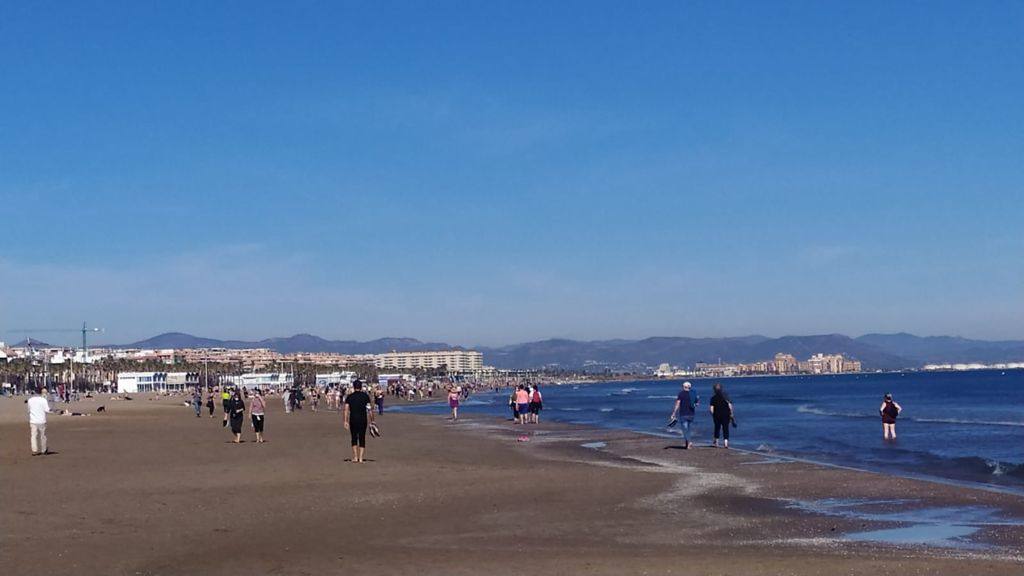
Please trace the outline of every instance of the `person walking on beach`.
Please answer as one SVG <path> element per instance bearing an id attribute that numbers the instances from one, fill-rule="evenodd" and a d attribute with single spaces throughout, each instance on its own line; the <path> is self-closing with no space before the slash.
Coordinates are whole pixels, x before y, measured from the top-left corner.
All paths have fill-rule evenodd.
<path id="1" fill-rule="evenodd" d="M 257 443 L 264 443 L 263 434 L 265 422 L 265 402 L 262 391 L 258 387 L 254 393 L 250 407 L 250 412 L 253 430 L 254 431 Z"/>
<path id="2" fill-rule="evenodd" d="M 202 408 L 202 393 L 198 385 L 194 390 L 192 399 L 192 403 L 195 414 L 198 419 L 201 416 Z"/>
<path id="3" fill-rule="evenodd" d="M 729 448 L 729 427 L 733 412 L 733 406 L 729 397 L 723 389 L 721 383 L 716 383 L 713 387 L 714 392 L 709 404 L 709 409 L 713 417 L 714 427 L 714 436 L 713 447 L 718 447 L 718 440 L 721 432 L 723 443 L 724 448 Z"/>
<path id="4" fill-rule="evenodd" d="M 886 393 L 880 408 L 880 414 L 882 419 L 883 429 L 883 439 L 890 440 L 896 440 L 896 435 L 895 428 L 896 420 L 902 409 L 900 405 L 894 401 L 891 393 Z"/>
<path id="5" fill-rule="evenodd" d="M 47 388 L 42 388 L 40 392 L 34 395 L 27 400 L 27 405 L 30 428 L 30 443 L 33 456 L 43 454 L 50 454 L 47 448 L 46 426 L 47 420 L 47 414 L 52 413 L 47 397 Z"/>
<path id="6" fill-rule="evenodd" d="M 206 406 L 208 410 L 210 419 L 214 417 L 215 409 L 214 392 L 210 390 L 207 396 Z"/>
<path id="7" fill-rule="evenodd" d="M 518 419 L 517 423 L 522 424 L 527 424 L 529 416 L 529 403 L 530 395 L 527 391 L 525 385 L 519 385 L 515 394 L 517 409 Z"/>
<path id="8" fill-rule="evenodd" d="M 375 395 L 374 399 L 376 406 L 378 415 L 382 415 L 384 410 L 385 391 L 382 386 L 378 386 Z"/>
<path id="9" fill-rule="evenodd" d="M 448 397 L 448 401 L 451 412 L 451 421 L 457 421 L 458 417 L 458 411 L 460 400 L 460 394 L 461 390 L 457 387 L 449 388 Z"/>
<path id="10" fill-rule="evenodd" d="M 353 382 L 353 392 L 347 395 L 344 401 L 343 416 L 344 428 L 350 432 L 353 454 L 352 463 L 363 463 L 365 454 L 367 426 L 374 421 L 373 411 L 369 409 L 370 399 L 368 394 L 362 390 L 362 382 L 358 379 Z"/>
<path id="11" fill-rule="evenodd" d="M 696 411 L 696 408 L 699 404 L 700 398 L 692 388 L 691 382 L 687 381 L 682 384 L 680 393 L 677 396 L 673 411 L 670 417 L 670 421 L 678 419 L 678 423 L 685 442 L 684 449 L 689 449 L 691 443 L 690 439 L 692 426 Z M 726 432 L 726 440 L 728 437 L 728 432 Z"/>
<path id="12" fill-rule="evenodd" d="M 228 403 L 228 408 L 230 416 L 231 431 L 234 435 L 233 443 L 241 443 L 241 435 L 245 409 L 245 405 L 240 391 L 236 388 L 230 396 Z"/>
<path id="13" fill-rule="evenodd" d="M 530 418 L 533 424 L 539 424 L 539 415 L 543 407 L 542 403 L 543 399 L 538 386 L 534 384 L 528 408 L 529 408 Z"/>
<path id="14" fill-rule="evenodd" d="M 510 393 L 509 400 L 509 406 L 512 413 L 512 418 L 515 424 L 519 422 L 519 417 L 518 406 L 516 402 L 516 394 L 518 390 L 517 388 L 513 388 L 512 392 Z"/>
<path id="15" fill-rule="evenodd" d="M 232 397 L 230 393 L 226 387 L 222 391 L 221 396 L 223 412 L 224 413 L 222 426 L 226 427 L 228 423 L 230 410 L 230 406 Z"/>

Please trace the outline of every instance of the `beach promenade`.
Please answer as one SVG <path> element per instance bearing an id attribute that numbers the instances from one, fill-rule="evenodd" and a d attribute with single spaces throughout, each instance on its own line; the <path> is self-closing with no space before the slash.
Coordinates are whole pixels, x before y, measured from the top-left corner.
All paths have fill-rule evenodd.
<path id="1" fill-rule="evenodd" d="M 495 419 L 472 417 L 453 425 L 436 416 L 385 413 L 378 421 L 384 438 L 369 440 L 366 464 L 347 463 L 351 452 L 337 412 L 283 414 L 279 399 L 269 401 L 265 444 L 255 444 L 247 424 L 242 445 L 232 445 L 219 416 L 198 418 L 176 398 L 138 396 L 128 403 L 101 396 L 71 406 L 89 417 L 51 416 L 47 431 L 54 455 L 30 457 L 24 398 L 0 399 L 0 561 L 5 575 L 326 574 L 1019 574 L 1024 572 L 1024 527 L 1011 522 L 981 527 L 969 547 L 949 548 L 850 541 L 846 535 L 890 526 L 876 521 L 806 511 L 800 504 L 838 499 L 896 502 L 877 506 L 985 508 L 1011 519 L 1024 519 L 1024 498 L 1012 495 L 764 458 L 735 451 L 674 448 L 675 442 L 623 432 L 588 430 L 554 423 L 529 427 L 529 442 L 516 441 L 522 430 Z"/>

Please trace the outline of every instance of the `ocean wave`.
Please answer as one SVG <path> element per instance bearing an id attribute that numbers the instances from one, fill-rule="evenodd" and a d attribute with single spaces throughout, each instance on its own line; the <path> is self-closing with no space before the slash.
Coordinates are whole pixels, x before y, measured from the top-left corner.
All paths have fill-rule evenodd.
<path id="1" fill-rule="evenodd" d="M 668 395 L 649 395 L 645 397 L 647 398 L 645 399 L 676 399 L 677 397 L 678 396 Z"/>
<path id="2" fill-rule="evenodd" d="M 605 413 L 613 412 L 616 409 L 614 408 L 609 408 L 605 407 L 607 408 L 600 408 L 599 411 Z"/>
<path id="3" fill-rule="evenodd" d="M 971 420 L 951 418 L 922 418 L 910 417 L 906 419 L 914 422 L 927 423 L 955 424 L 972 425 L 997 426 L 1024 427 L 1024 422 L 1002 421 Z"/>
<path id="4" fill-rule="evenodd" d="M 801 413 L 833 417 L 856 418 L 875 418 L 876 416 L 870 414 L 851 412 L 840 412 L 824 410 L 816 407 L 810 404 L 802 404 L 796 408 L 797 413 Z"/>

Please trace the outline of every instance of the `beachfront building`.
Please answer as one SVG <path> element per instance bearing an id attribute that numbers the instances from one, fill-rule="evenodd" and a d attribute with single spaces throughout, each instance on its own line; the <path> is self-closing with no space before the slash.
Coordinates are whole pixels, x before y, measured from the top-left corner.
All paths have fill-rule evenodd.
<path id="1" fill-rule="evenodd" d="M 450 372 L 480 372 L 483 368 L 483 360 L 482 353 L 476 351 L 456 350 L 446 351 L 400 352 L 393 352 L 376 355 L 375 366 L 379 369 L 395 369 L 399 370 L 424 369 L 436 369 L 444 367 Z"/>
<path id="2" fill-rule="evenodd" d="M 183 391 L 199 385 L 200 379 L 199 373 L 193 372 L 120 372 L 117 376 L 117 393 L 132 393 L 170 391 Z"/>
<path id="3" fill-rule="evenodd" d="M 774 372 L 778 374 L 788 374 L 797 372 L 799 368 L 799 362 L 792 354 L 777 353 L 774 358 Z"/>
<path id="4" fill-rule="evenodd" d="M 356 372 L 348 371 L 341 371 L 324 374 L 316 374 L 316 387 L 322 387 L 330 385 L 338 385 L 349 386 L 357 376 Z"/>
<path id="5" fill-rule="evenodd" d="M 227 385 L 234 386 L 239 386 L 251 389 L 254 388 L 268 388 L 272 389 L 289 388 L 294 384 L 293 374 L 289 373 L 249 373 L 222 377 L 222 382 Z"/>

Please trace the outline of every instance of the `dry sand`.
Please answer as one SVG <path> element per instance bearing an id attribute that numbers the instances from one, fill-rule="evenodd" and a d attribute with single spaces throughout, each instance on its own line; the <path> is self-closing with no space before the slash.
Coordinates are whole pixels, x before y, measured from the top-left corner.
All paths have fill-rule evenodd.
<path id="1" fill-rule="evenodd" d="M 980 505 L 999 508 L 1009 517 L 1024 518 L 1024 499 L 1017 496 L 791 462 L 768 463 L 760 456 L 707 448 L 683 451 L 664 440 L 550 424 L 530 428 L 530 442 L 517 442 L 518 428 L 486 417 L 449 423 L 438 417 L 387 413 L 379 420 L 385 438 L 370 440 L 367 464 L 346 463 L 351 449 L 336 412 L 284 414 L 277 398 L 269 403 L 266 444 L 231 444 L 219 416 L 195 418 L 179 397 L 114 402 L 104 396 L 72 406 L 89 417 L 51 417 L 47 432 L 55 455 L 30 457 L 24 399 L 0 399 L 0 566 L 4 575 L 56 574 L 418 574 L 1023 574 L 1024 527 L 990 526 L 975 536 L 983 548 L 967 550 L 860 543 L 843 540 L 843 533 L 880 527 L 874 523 L 803 512 L 790 507 L 791 502 L 836 498 L 909 499 L 916 506 Z M 596 440 L 606 444 L 597 450 L 579 446 Z M 107 413 L 93 412 L 102 403 Z"/>

